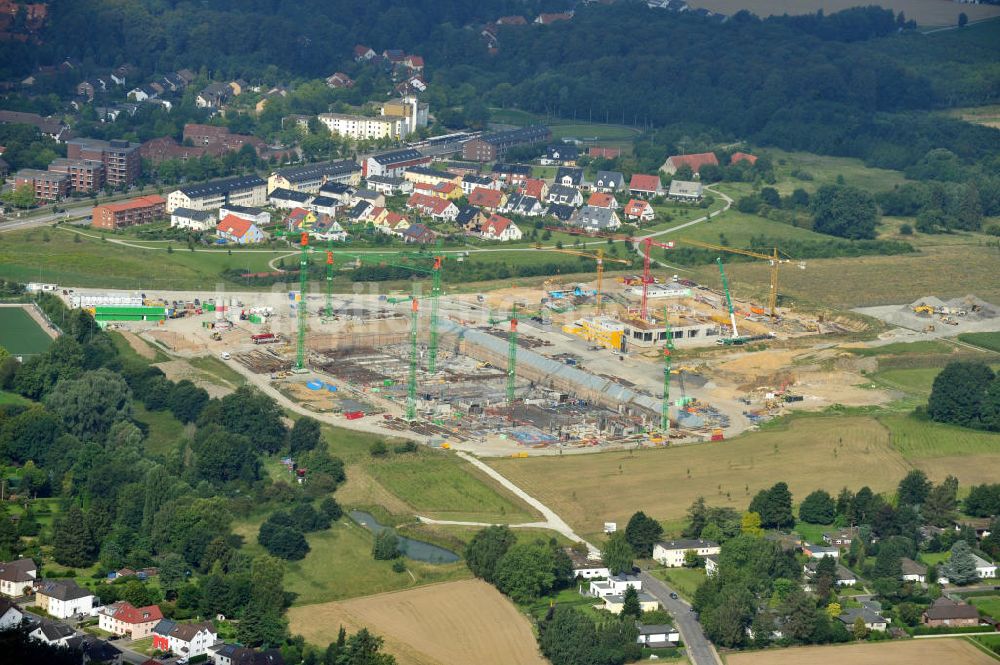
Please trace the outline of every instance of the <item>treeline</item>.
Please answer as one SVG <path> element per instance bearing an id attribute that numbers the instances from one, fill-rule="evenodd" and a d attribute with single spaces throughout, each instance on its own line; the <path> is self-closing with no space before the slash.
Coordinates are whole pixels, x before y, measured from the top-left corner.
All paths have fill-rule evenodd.
<path id="1" fill-rule="evenodd" d="M 951 362 L 935 377 L 925 413 L 935 421 L 976 429 L 998 432 L 1000 428 L 1000 379 L 987 364 L 980 362 Z"/>
<path id="2" fill-rule="evenodd" d="M 14 391 L 33 402 L 0 405 L 0 463 L 17 469 L 6 491 L 27 507 L 18 524 L 0 514 L 0 561 L 28 555 L 44 564 L 43 552 L 62 565 L 77 569 L 96 565 L 95 580 L 104 580 L 108 571 L 155 566 L 160 569 L 157 586 L 133 578 L 93 586 L 103 602 L 127 600 L 138 606 L 157 602 L 174 619 L 223 615 L 239 620 L 236 637 L 245 644 L 279 646 L 288 662 L 349 664 L 394 662 L 380 652 L 381 640 L 374 635 L 344 637 L 331 651 L 318 652 L 288 634 L 284 611 L 295 597 L 284 590 L 284 559 L 302 558 L 294 546 L 303 533 L 324 528 L 342 515 L 331 494 L 344 479 L 344 463 L 327 452 L 317 421 L 302 417 L 289 430 L 275 401 L 254 389 L 244 386 L 219 400 L 188 381 L 173 382 L 137 355 L 120 351 L 109 333 L 100 330 L 89 314 L 80 310 L 67 311 L 57 297 L 42 293 L 37 303 L 65 332 L 45 352 L 20 363 L 0 351 L 0 389 Z M 168 412 L 188 429 L 186 435 L 154 454 L 147 446 L 147 428 L 136 416 L 139 409 Z M 262 509 L 272 512 L 261 531 L 263 546 L 277 556 L 248 554 L 232 523 Z M 294 485 L 262 474 L 264 456 L 286 453 L 309 471 L 308 482 Z M 42 528 L 32 500 L 52 496 L 57 507 L 51 528 Z"/>

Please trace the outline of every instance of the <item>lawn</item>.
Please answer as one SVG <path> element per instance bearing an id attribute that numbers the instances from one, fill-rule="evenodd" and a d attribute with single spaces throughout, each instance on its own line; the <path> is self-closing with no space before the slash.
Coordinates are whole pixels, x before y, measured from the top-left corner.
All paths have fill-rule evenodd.
<path id="1" fill-rule="evenodd" d="M 31 400 L 25 398 L 15 393 L 0 390 L 0 406 L 5 405 L 21 405 L 25 406 L 30 404 Z"/>
<path id="2" fill-rule="evenodd" d="M 931 368 L 920 368 L 888 369 L 880 371 L 870 376 L 873 380 L 888 387 L 927 398 L 931 393 L 933 381 L 943 368 L 937 367 Z"/>
<path id="3" fill-rule="evenodd" d="M 660 568 L 649 571 L 652 575 L 664 581 L 685 600 L 691 601 L 697 589 L 706 579 L 704 568 Z"/>
<path id="4" fill-rule="evenodd" d="M 680 520 L 696 497 L 704 496 L 710 505 L 723 505 L 742 511 L 756 492 L 779 481 L 787 482 L 797 502 L 819 487 L 835 493 L 845 486 L 857 488 L 865 481 L 876 491 L 891 490 L 910 468 L 901 454 L 890 445 L 889 431 L 874 418 L 864 416 L 794 418 L 764 430 L 717 443 L 693 444 L 639 452 L 621 451 L 580 455 L 488 460 L 493 467 L 554 510 L 584 535 L 599 538 L 605 521 L 624 523 L 639 509 L 660 520 Z"/>
<path id="5" fill-rule="evenodd" d="M 798 521 L 795 526 L 794 530 L 804 541 L 815 544 L 823 544 L 822 534 L 832 529 L 831 525 L 821 525 Z"/>
<path id="6" fill-rule="evenodd" d="M 43 331 L 39 325 L 23 307 L 8 307 L 0 307 L 0 346 L 7 350 L 11 355 L 30 356 L 44 352 L 48 348 L 52 341 L 51 337 Z"/>
<path id="7" fill-rule="evenodd" d="M 148 411 L 140 402 L 136 401 L 133 404 L 135 420 L 148 426 L 149 430 L 145 442 L 146 449 L 151 453 L 157 455 L 165 455 L 174 450 L 178 442 L 184 438 L 185 425 L 175 418 L 170 411 Z"/>
<path id="8" fill-rule="evenodd" d="M 888 415 L 878 418 L 890 431 L 892 444 L 904 457 L 917 459 L 991 453 L 1000 453 L 1000 434 L 974 430 L 917 418 L 909 415 Z"/>
<path id="9" fill-rule="evenodd" d="M 947 561 L 950 556 L 950 552 L 938 552 L 932 553 L 928 552 L 924 552 L 919 554 L 919 558 L 925 565 L 935 565 L 940 566 L 943 562 Z"/>
<path id="10" fill-rule="evenodd" d="M 975 597 L 969 599 L 969 601 L 984 613 L 995 619 L 1000 618 L 1000 595 L 995 595 L 991 596 Z"/>
<path id="11" fill-rule="evenodd" d="M 981 333 L 964 333 L 959 335 L 958 339 L 963 342 L 993 351 L 1000 352 L 1000 332 L 985 332 Z"/>
<path id="12" fill-rule="evenodd" d="M 848 349 L 849 353 L 867 357 L 878 356 L 920 354 L 935 354 L 950 353 L 956 350 L 954 346 L 944 342 L 933 340 L 911 342 L 901 342 L 871 347 L 855 348 Z"/>

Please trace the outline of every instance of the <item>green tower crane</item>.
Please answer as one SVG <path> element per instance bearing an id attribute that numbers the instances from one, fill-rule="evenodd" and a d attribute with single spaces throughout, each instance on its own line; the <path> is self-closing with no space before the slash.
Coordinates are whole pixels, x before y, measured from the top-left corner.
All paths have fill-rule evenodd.
<path id="1" fill-rule="evenodd" d="M 308 257 L 308 233 L 302 233 L 300 242 L 301 246 L 300 269 L 300 299 L 297 310 L 298 322 L 298 330 L 296 364 L 296 370 L 305 370 L 305 359 L 306 355 L 305 342 L 308 310 L 307 303 Z"/>
<path id="2" fill-rule="evenodd" d="M 441 272 L 442 256 L 435 256 L 435 260 L 432 271 L 431 309 L 430 316 L 429 346 L 428 355 L 428 371 L 433 375 L 436 371 L 436 364 L 438 348 L 438 323 L 439 299 L 441 291 Z"/>
<path id="3" fill-rule="evenodd" d="M 326 253 L 326 301 L 323 313 L 324 320 L 332 320 L 334 316 L 332 298 L 334 259 L 332 251 L 328 250 Z"/>
<path id="4" fill-rule="evenodd" d="M 417 353 L 418 304 L 419 300 L 414 296 L 412 300 L 410 336 L 410 361 L 406 410 L 406 419 L 411 422 L 416 419 L 416 401 L 417 367 L 418 358 Z"/>
<path id="5" fill-rule="evenodd" d="M 669 435 L 670 426 L 669 417 L 669 412 L 670 400 L 669 402 L 672 365 L 672 356 L 674 348 L 672 332 L 666 307 L 664 309 L 664 320 L 666 339 L 663 351 L 664 366 L 663 373 L 663 399 L 661 409 L 661 420 L 660 427 L 665 435 Z"/>
<path id="6" fill-rule="evenodd" d="M 506 397 L 511 418 L 513 418 L 513 408 L 515 396 L 516 377 L 517 335 L 517 329 L 518 321 L 516 317 L 517 309 L 517 304 L 513 303 L 511 308 L 510 319 L 510 326 L 508 350 L 507 380 L 506 393 Z"/>
<path id="7" fill-rule="evenodd" d="M 720 271 L 722 283 L 724 290 L 727 302 L 732 329 L 731 337 L 735 339 L 739 337 L 734 309 L 723 264 L 721 257 L 717 257 L 717 263 Z"/>

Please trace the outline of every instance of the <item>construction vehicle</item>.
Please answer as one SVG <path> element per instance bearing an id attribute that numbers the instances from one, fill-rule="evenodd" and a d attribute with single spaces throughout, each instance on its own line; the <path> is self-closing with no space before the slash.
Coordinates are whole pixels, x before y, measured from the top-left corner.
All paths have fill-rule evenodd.
<path id="1" fill-rule="evenodd" d="M 934 308 L 925 304 L 921 303 L 913 308 L 914 313 L 918 315 L 924 315 L 931 316 L 934 312 Z"/>
<path id="2" fill-rule="evenodd" d="M 773 319 L 777 318 L 778 269 L 781 264 L 793 261 L 787 255 L 783 256 L 778 248 L 774 247 L 770 255 L 748 250 L 735 248 L 687 239 L 679 239 L 679 242 L 698 247 L 747 256 L 768 261 L 770 266 L 770 279 L 768 303 L 769 316 Z M 805 263 L 801 261 L 797 263 L 801 269 L 805 269 Z"/>

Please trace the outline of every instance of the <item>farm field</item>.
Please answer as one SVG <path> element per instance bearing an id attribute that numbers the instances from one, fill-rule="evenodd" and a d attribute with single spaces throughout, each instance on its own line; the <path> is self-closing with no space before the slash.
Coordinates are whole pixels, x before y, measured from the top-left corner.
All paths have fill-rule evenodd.
<path id="1" fill-rule="evenodd" d="M 966 333 L 959 335 L 959 340 L 985 349 L 1000 352 L 1000 332 L 988 332 L 986 333 Z"/>
<path id="2" fill-rule="evenodd" d="M 995 665 L 996 660 L 961 638 L 931 639 L 851 644 L 839 646 L 816 646 L 775 649 L 726 655 L 726 665 L 842 665 L 846 663 L 853 665 L 911 665 L 915 663 L 936 663 L 952 665 Z"/>
<path id="3" fill-rule="evenodd" d="M 13 355 L 29 356 L 44 352 L 52 342 L 51 338 L 39 325 L 23 307 L 0 307 L 0 345 Z"/>
<path id="4" fill-rule="evenodd" d="M 433 518 L 463 521 L 481 521 L 526 522 L 540 519 L 529 507 L 491 482 L 489 478 L 452 454 L 427 450 L 422 450 L 415 454 L 393 456 L 383 460 L 373 460 L 364 466 L 364 472 L 382 488 L 399 498 L 411 513 L 416 512 Z"/>
<path id="5" fill-rule="evenodd" d="M 783 424 L 721 443 L 687 445 L 668 449 L 520 459 L 490 459 L 490 464 L 523 489 L 542 501 L 586 536 L 599 535 L 605 521 L 624 523 L 638 509 L 661 520 L 680 519 L 697 496 L 704 496 L 710 504 L 730 506 L 742 510 L 756 492 L 779 481 L 787 481 L 797 501 L 818 487 L 834 493 L 845 486 L 854 487 L 869 482 L 874 491 L 892 489 L 909 468 L 902 455 L 891 447 L 888 430 L 873 418 L 862 416 L 796 418 Z"/>
<path id="6" fill-rule="evenodd" d="M 964 455 L 1000 454 L 1000 433 L 983 432 L 917 418 L 906 415 L 881 416 L 879 420 L 889 429 L 893 446 L 908 459 L 920 459 Z"/>
<path id="7" fill-rule="evenodd" d="M 529 620 L 493 587 L 478 579 L 422 587 L 417 589 L 338 602 L 294 607 L 289 610 L 290 630 L 313 644 L 323 646 L 335 640 L 341 624 L 351 632 L 364 626 L 384 637 L 386 651 L 394 655 L 400 665 L 450 665 L 456 663 L 474 663 L 478 665 L 544 665 L 547 661 L 538 653 Z"/>
<path id="8" fill-rule="evenodd" d="M 731 15 L 741 9 L 746 9 L 759 16 L 790 14 L 814 14 L 820 9 L 828 14 L 838 11 L 858 6 L 857 0 L 693 0 L 688 4 L 694 8 L 705 8 L 718 12 Z M 922 26 L 956 26 L 959 12 L 965 12 L 971 22 L 1000 15 L 1000 8 L 983 5 L 964 5 L 960 7 L 947 0 L 881 0 L 876 4 L 898 12 L 903 11 L 908 19 L 914 19 Z"/>

